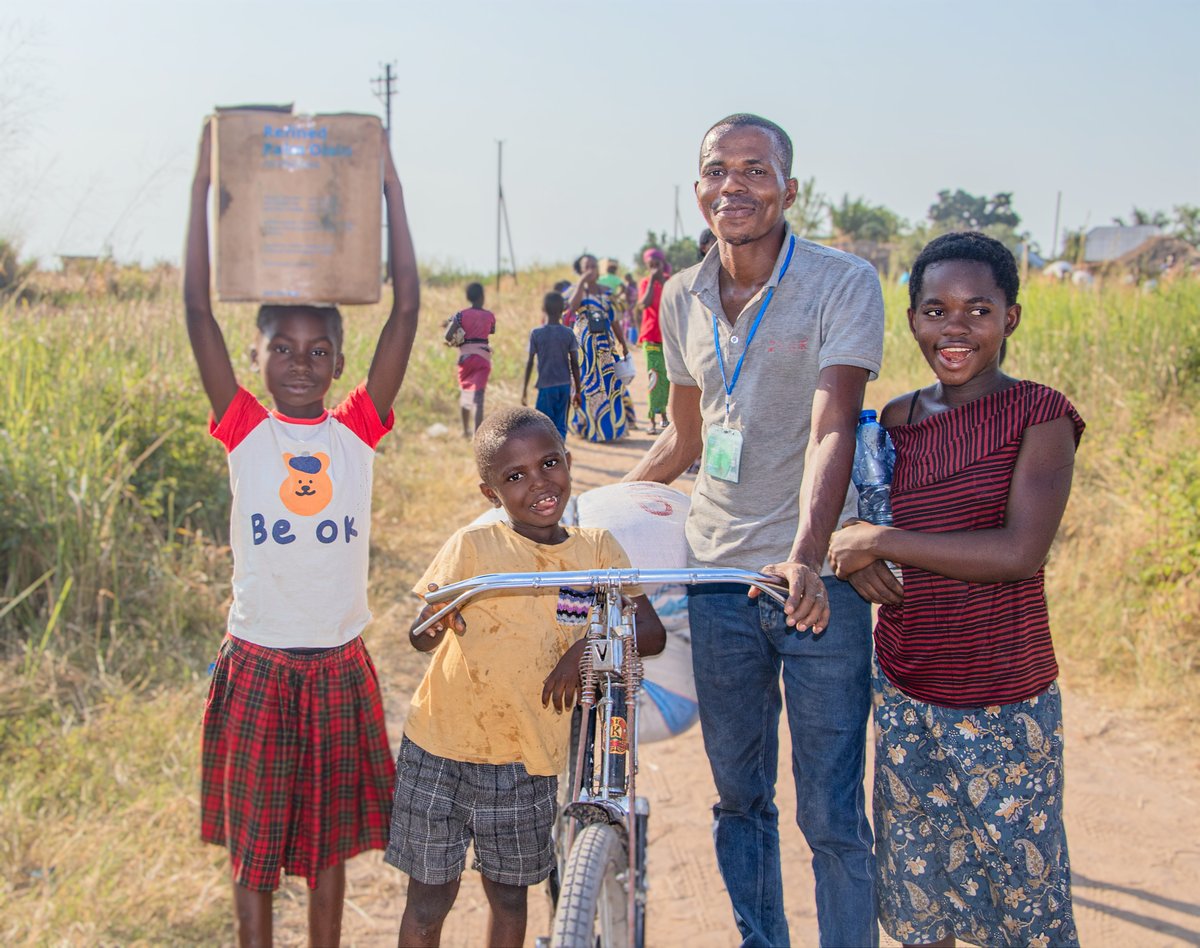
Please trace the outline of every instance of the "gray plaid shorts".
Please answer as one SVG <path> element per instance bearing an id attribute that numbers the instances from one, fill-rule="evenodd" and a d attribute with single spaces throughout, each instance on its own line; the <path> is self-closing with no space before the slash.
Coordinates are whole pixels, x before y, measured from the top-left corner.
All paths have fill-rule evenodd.
<path id="1" fill-rule="evenodd" d="M 531 776 L 521 763 L 495 765 L 460 762 L 432 755 L 404 736 L 397 760 L 397 773 L 389 840 L 384 860 L 423 883 L 436 886 L 461 877 L 465 867 L 468 844 L 474 841 L 474 868 L 491 880 L 505 885 L 528 886 L 546 880 L 555 864 L 551 832 L 556 813 L 557 776 Z"/>

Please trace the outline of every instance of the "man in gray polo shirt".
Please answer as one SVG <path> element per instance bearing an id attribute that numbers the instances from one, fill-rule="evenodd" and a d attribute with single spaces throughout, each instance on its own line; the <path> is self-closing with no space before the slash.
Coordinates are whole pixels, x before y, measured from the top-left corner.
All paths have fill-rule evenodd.
<path id="1" fill-rule="evenodd" d="M 660 314 L 670 389 L 670 426 L 627 478 L 671 482 L 703 451 L 686 530 L 692 565 L 763 569 L 788 580 L 788 606 L 749 596 L 745 586 L 697 585 L 688 598 L 701 727 L 720 800 L 714 808 L 716 855 L 745 945 L 782 946 L 790 941 L 783 904 L 775 784 L 778 765 L 778 718 L 786 704 L 797 792 L 797 821 L 812 851 L 821 945 L 877 945 L 872 840 L 863 800 L 865 727 L 870 705 L 870 608 L 848 584 L 835 580 L 824 561 L 830 535 L 842 517 L 853 513 L 849 485 L 856 423 L 866 383 L 878 372 L 882 356 L 883 310 L 878 277 L 864 260 L 792 236 L 783 215 L 796 196 L 791 140 L 780 127 L 755 115 L 733 115 L 713 125 L 702 141 L 696 196 L 706 221 L 717 236 L 719 251 L 670 280 L 663 291 Z"/>

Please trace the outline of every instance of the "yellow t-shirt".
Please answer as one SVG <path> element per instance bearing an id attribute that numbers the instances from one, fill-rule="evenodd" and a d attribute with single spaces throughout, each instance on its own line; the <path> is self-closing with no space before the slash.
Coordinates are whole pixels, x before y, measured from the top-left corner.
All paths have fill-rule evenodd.
<path id="1" fill-rule="evenodd" d="M 564 769 L 569 738 L 570 715 L 542 705 L 544 681 L 570 646 L 584 633 L 591 594 L 568 589 L 506 590 L 484 594 L 461 607 L 467 630 L 461 634 L 448 633 L 434 652 L 431 664 L 413 698 L 404 733 L 417 745 L 436 756 L 472 763 L 500 764 L 522 762 L 531 775 L 558 775 Z M 462 528 L 447 541 L 413 591 L 421 595 L 432 581 L 440 586 L 488 573 L 559 571 L 631 567 L 627 555 L 607 529 L 568 527 L 568 538 L 559 545 L 539 544 L 518 534 L 507 523 L 495 522 Z M 627 595 L 642 595 L 639 587 L 628 587 Z"/>

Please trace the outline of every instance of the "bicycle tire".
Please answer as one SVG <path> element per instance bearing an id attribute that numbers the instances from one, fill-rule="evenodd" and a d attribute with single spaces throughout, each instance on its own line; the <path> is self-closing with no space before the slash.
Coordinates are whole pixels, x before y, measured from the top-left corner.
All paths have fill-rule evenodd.
<path id="1" fill-rule="evenodd" d="M 629 894 L 626 879 L 619 878 L 623 873 L 627 876 L 628 863 L 626 849 L 617 831 L 609 825 L 592 823 L 579 832 L 568 858 L 552 928 L 551 948 L 627 948 L 629 941 L 627 910 Z"/>
<path id="2" fill-rule="evenodd" d="M 550 903 L 550 915 L 553 916 L 556 910 L 561 889 L 561 869 L 565 866 L 567 854 L 563 851 L 568 827 L 572 819 L 562 812 L 571 801 L 570 792 L 574 782 L 577 759 L 576 754 L 582 728 L 582 712 L 580 706 L 576 705 L 571 716 L 571 732 L 567 762 L 567 772 L 559 783 L 559 792 L 557 804 L 557 814 L 552 829 L 552 839 L 556 863 L 547 880 L 547 892 Z"/>

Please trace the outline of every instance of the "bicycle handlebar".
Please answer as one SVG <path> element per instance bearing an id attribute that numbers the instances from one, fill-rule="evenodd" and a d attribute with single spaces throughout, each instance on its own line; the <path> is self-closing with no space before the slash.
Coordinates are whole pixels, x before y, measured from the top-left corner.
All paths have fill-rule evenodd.
<path id="1" fill-rule="evenodd" d="M 778 582 L 778 578 L 760 573 L 732 568 L 656 569 L 632 569 L 615 569 L 529 573 L 503 573 L 485 574 L 444 586 L 423 595 L 427 603 L 436 604 L 449 601 L 447 605 L 412 630 L 413 635 L 420 634 L 454 609 L 480 594 L 506 589 L 555 590 L 562 586 L 595 588 L 609 586 L 681 584 L 732 583 L 744 584 L 758 589 L 782 605 L 786 602 L 786 587 Z"/>

